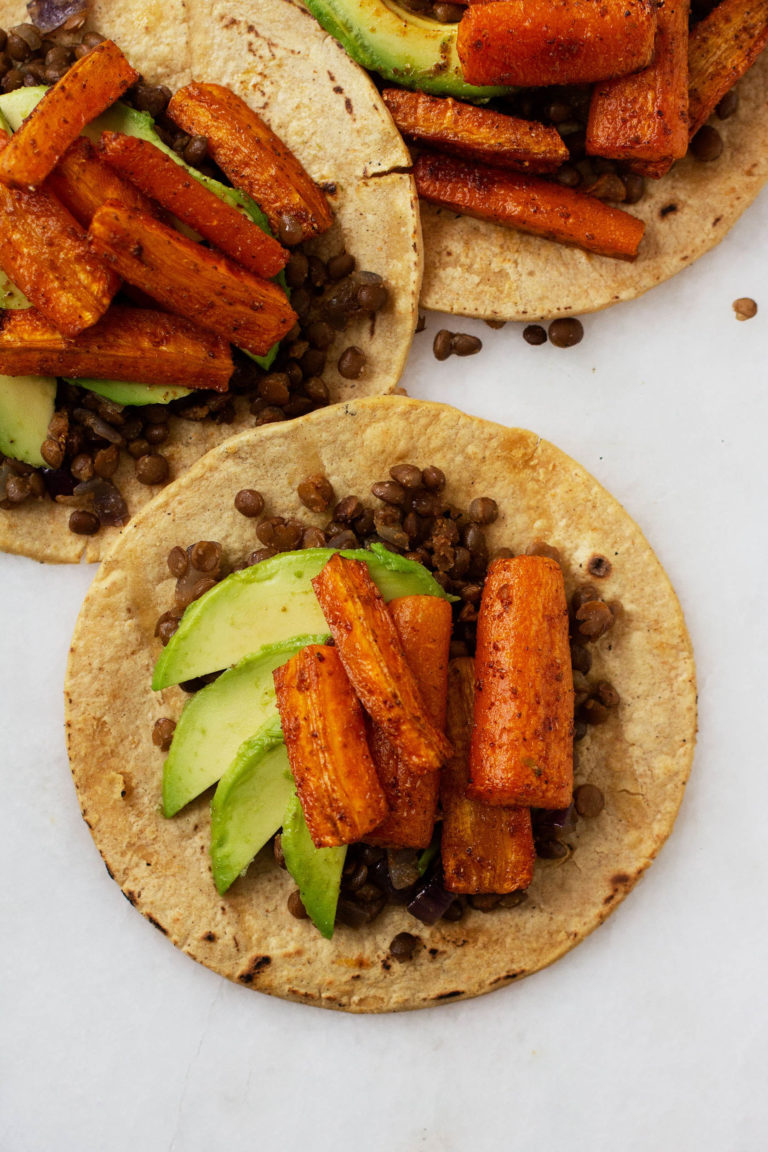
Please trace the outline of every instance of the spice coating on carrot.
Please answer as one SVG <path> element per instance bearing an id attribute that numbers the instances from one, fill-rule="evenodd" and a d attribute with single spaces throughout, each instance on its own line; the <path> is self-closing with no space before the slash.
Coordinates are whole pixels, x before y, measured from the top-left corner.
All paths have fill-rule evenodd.
<path id="1" fill-rule="evenodd" d="M 378 776 L 384 790 L 390 811 L 383 821 L 367 838 L 367 842 L 388 847 L 426 848 L 431 840 L 436 816 L 439 787 L 439 773 L 413 772 L 400 758 L 392 744 L 378 726 L 372 725 L 369 735 L 369 745 Z M 448 661 L 452 627 L 452 610 L 448 601 L 435 596 L 416 595 L 393 599 L 388 605 L 406 658 L 415 675 L 431 720 L 441 732 L 445 728 Z"/>
<path id="2" fill-rule="evenodd" d="M 98 157 L 89 139 L 81 136 L 69 147 L 48 177 L 44 186 L 56 195 L 83 227 L 87 228 L 98 208 L 109 199 L 116 200 L 126 206 L 154 215 L 158 214 L 158 207 L 135 186 L 122 178 Z"/>
<path id="3" fill-rule="evenodd" d="M 477 627 L 475 712 L 470 761 L 471 784 L 467 794 L 486 803 L 557 809 L 570 805 L 573 788 L 573 724 L 574 698 L 569 640 L 568 613 L 562 572 L 556 561 L 543 556 L 521 556 L 493 561 L 484 586 Z"/>
<path id="4" fill-rule="evenodd" d="M 42 183 L 68 148 L 86 125 L 117 100 L 140 77 L 113 41 L 104 40 L 78 61 L 45 95 L 22 124 L 0 157 L 0 182 L 17 187 L 36 187 Z"/>
<path id="5" fill-rule="evenodd" d="M 368 750 L 362 710 L 335 649 L 325 645 L 308 645 L 273 673 L 278 709 L 289 759 L 308 829 L 316 847 L 333 847 L 358 841 L 380 822 L 388 807 Z"/>
<path id="6" fill-rule="evenodd" d="M 529 808 L 491 806 L 469 798 L 466 793 L 469 776 L 468 765 L 474 706 L 474 663 L 469 657 L 451 661 L 448 676 L 448 735 L 455 751 L 441 773 L 441 799 L 443 811 L 441 850 L 444 886 L 448 891 L 467 894 L 490 893 L 505 893 L 527 888 L 532 881 L 535 856 Z"/>
<path id="7" fill-rule="evenodd" d="M 585 194 L 537 177 L 509 172 L 440 155 L 425 154 L 418 156 L 414 166 L 414 175 L 419 196 L 427 201 L 463 214 L 619 259 L 635 259 L 645 229 L 644 223 L 636 217 Z"/>
<path id="8" fill-rule="evenodd" d="M 689 136 L 693 137 L 713 112 L 717 104 L 750 67 L 768 43 L 768 0 L 724 0 L 692 28 L 689 43 L 688 66 L 689 94 Z"/>
<path id="9" fill-rule="evenodd" d="M 436 772 L 450 753 L 450 745 L 431 720 L 414 675 L 406 660 L 393 620 L 381 595 L 363 562 L 347 559 L 335 553 L 312 583 L 347 673 L 364 708 L 386 734 L 405 763 L 418 772 Z"/>

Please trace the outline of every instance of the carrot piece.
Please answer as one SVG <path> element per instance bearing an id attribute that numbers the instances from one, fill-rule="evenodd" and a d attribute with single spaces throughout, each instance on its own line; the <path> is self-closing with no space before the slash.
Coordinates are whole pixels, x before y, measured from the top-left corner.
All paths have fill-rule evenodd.
<path id="1" fill-rule="evenodd" d="M 554 560 L 539 556 L 520 556 L 496 561 L 490 567 L 483 592 L 477 626 L 475 711 L 470 760 L 471 785 L 467 794 L 486 803 L 560 809 L 570 805 L 573 788 L 573 715 L 574 701 L 568 627 L 568 614 L 562 571 Z"/>
<path id="2" fill-rule="evenodd" d="M 258 278 L 229 259 L 186 238 L 170 227 L 147 215 L 108 200 L 94 215 L 89 232 L 95 251 L 129 283 L 141 289 L 166 308 L 224 337 L 237 346 L 257 355 L 263 355 L 292 328 L 297 318 L 281 288 L 272 282 Z"/>
<path id="3" fill-rule="evenodd" d="M 753 64 L 768 42 L 768 0 L 723 0 L 709 15 L 694 26 L 690 33 L 688 63 L 689 97 L 689 136 L 692 138 L 713 112 L 718 102 Z"/>
<path id="4" fill-rule="evenodd" d="M 462 103 L 449 97 L 443 98 L 401 89 L 384 89 L 382 96 L 399 130 L 409 139 L 430 144 L 450 153 L 455 153 L 499 167 L 538 173 L 552 173 L 569 158 L 568 149 L 555 128 Z"/>
<path id="5" fill-rule="evenodd" d="M 689 0 L 667 0 L 657 11 L 654 62 L 641 72 L 596 86 L 591 100 L 585 148 L 589 154 L 639 162 L 644 174 L 670 168 L 675 160 L 685 155 L 688 145 L 688 99 L 687 68 Z"/>
<path id="6" fill-rule="evenodd" d="M 36 187 L 42 183 L 85 126 L 119 98 L 139 77 L 115 43 L 106 39 L 77 62 L 45 95 L 12 138 L 10 143 L 0 156 L 0 182 L 17 187 Z"/>
<path id="7" fill-rule="evenodd" d="M 535 856 L 529 808 L 490 806 L 467 797 L 466 791 L 469 780 L 468 764 L 474 705 L 474 665 L 470 658 L 461 658 L 451 662 L 448 674 L 448 734 L 455 751 L 441 773 L 441 800 L 443 811 L 441 846 L 444 885 L 448 891 L 467 894 L 488 893 L 505 893 L 527 888 L 532 880 Z"/>
<path id="8" fill-rule="evenodd" d="M 407 662 L 394 623 L 380 592 L 372 580 L 365 563 L 345 558 L 335 553 L 312 583 L 347 673 L 364 708 L 392 742 L 404 763 L 417 772 L 436 771 L 450 753 L 450 747 L 444 736 L 433 723 L 413 673 Z"/>
<path id="9" fill-rule="evenodd" d="M 215 247 L 258 276 L 269 279 L 277 275 L 288 261 L 288 251 L 235 208 L 211 192 L 179 165 L 148 141 L 118 133 L 103 132 L 99 144 L 100 153 L 109 166 L 194 229 Z"/>
<path id="10" fill-rule="evenodd" d="M 483 165 L 473 165 L 455 158 L 425 153 L 418 157 L 413 168 L 419 197 L 428 201 L 460 213 L 582 248 L 603 255 L 621 259 L 635 259 L 645 228 L 644 223 L 636 217 L 585 194 L 533 176 L 505 172 Z"/>
<path id="11" fill-rule="evenodd" d="M 90 249 L 84 231 L 57 198 L 45 189 L 27 190 L 10 188 L 0 183 L 0 265 L 10 279 L 54 326 L 67 336 L 74 336 L 97 321 L 106 311 L 121 282 Z M 0 147 L 7 146 L 8 135 L 0 130 Z"/>
<path id="12" fill-rule="evenodd" d="M 106 200 L 116 200 L 125 206 L 154 215 L 158 212 L 157 206 L 131 183 L 123 179 L 98 157 L 90 141 L 81 135 L 66 151 L 45 182 L 45 187 L 56 195 L 75 218 L 84 228 L 88 227 L 95 212 Z"/>
<path id="13" fill-rule="evenodd" d="M 13 376 L 30 374 L 124 380 L 149 384 L 179 385 L 191 388 L 226 390 L 234 368 L 228 344 L 212 334 L 199 330 L 186 320 L 160 312 L 116 306 L 110 309 L 100 321 L 74 338 L 65 337 L 34 309 L 10 311 L 0 315 L 0 374 Z"/>
<path id="14" fill-rule="evenodd" d="M 368 750 L 363 714 L 336 649 L 322 645 L 311 645 L 302 649 L 288 662 L 273 672 L 278 707 L 287 751 L 307 826 L 316 848 L 338 846 L 361 840 L 386 814 L 386 800 Z"/>
<path id="15" fill-rule="evenodd" d="M 493 3 L 470 6 L 463 16 L 458 29 L 457 48 L 465 79 L 475 85 L 498 84 L 526 87 L 594 82 L 631 73 L 647 66 L 653 55 L 655 15 L 651 0 L 538 0 L 499 0 Z"/>
<path id="16" fill-rule="evenodd" d="M 379 779 L 382 784 L 390 810 L 384 821 L 367 836 L 367 842 L 390 847 L 427 847 L 431 840 L 436 816 L 439 786 L 439 773 L 415 773 L 399 757 L 397 751 L 379 726 L 374 724 L 369 734 L 369 745 Z M 414 595 L 395 599 L 388 604 L 406 659 L 413 670 L 431 720 L 441 732 L 445 727 L 448 660 L 452 627 L 452 610 L 448 600 L 429 595 Z"/>
<path id="17" fill-rule="evenodd" d="M 206 136 L 211 156 L 235 186 L 246 192 L 260 205 L 277 235 L 288 225 L 301 240 L 326 231 L 333 222 L 332 213 L 322 191 L 309 176 L 289 149 L 242 99 L 225 87 L 209 83 L 193 83 L 175 92 L 166 113 L 184 132 Z"/>

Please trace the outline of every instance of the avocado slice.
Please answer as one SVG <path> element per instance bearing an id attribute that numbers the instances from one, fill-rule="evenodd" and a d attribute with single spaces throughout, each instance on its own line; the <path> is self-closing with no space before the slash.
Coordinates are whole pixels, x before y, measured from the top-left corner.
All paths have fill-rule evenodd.
<path id="1" fill-rule="evenodd" d="M 287 804 L 295 787 L 278 718 L 262 725 L 257 733 L 240 746 L 234 759 L 218 785 L 211 804 L 211 856 L 214 881 L 219 892 L 223 894 L 244 870 L 269 839 L 279 830 Z"/>
<path id="2" fill-rule="evenodd" d="M 278 554 L 254 566 L 232 573 L 186 609 L 177 630 L 161 654 L 155 667 L 152 688 L 157 690 L 229 667 L 244 656 L 297 635 L 327 631 L 327 625 L 311 584 L 333 553 L 334 549 L 316 548 Z M 365 562 L 375 583 L 387 601 L 399 596 L 425 594 L 449 598 L 424 566 L 374 544 L 370 550 L 342 551 L 340 555 Z"/>
<path id="3" fill-rule="evenodd" d="M 330 636 L 327 631 L 321 634 L 296 636 L 285 642 L 267 646 L 242 660 L 187 701 L 180 717 L 163 770 L 163 812 L 169 818 L 223 776 L 241 744 L 263 724 L 277 719 L 273 671 L 285 663 L 300 649 L 310 644 L 327 643 Z"/>
<path id="4" fill-rule="evenodd" d="M 453 96 L 467 101 L 484 102 L 493 97 L 506 95 L 514 90 L 506 87 L 469 85 L 464 79 L 457 51 L 458 25 L 428 20 L 402 8 L 393 0 L 304 0 L 306 6 L 328 33 L 338 40 L 353 59 L 368 70 L 377 72 L 389 82 L 441 96 Z"/>
<path id="5" fill-rule="evenodd" d="M 55 378 L 32 376 L 11 376 L 0 375 L 0 452 L 12 458 L 37 467 L 48 467 L 40 452 L 42 443 L 47 437 L 49 423 L 54 413 L 56 392 L 56 382 Z"/>
<path id="6" fill-rule="evenodd" d="M 317 848 L 312 841 L 298 796 L 294 794 L 289 803 L 282 822 L 282 849 L 288 871 L 297 884 L 304 907 L 321 934 L 327 939 L 332 938 L 347 846 Z"/>
<path id="7" fill-rule="evenodd" d="M 73 384 L 95 393 L 121 406 L 132 406 L 156 404 L 167 404 L 174 400 L 190 395 L 192 390 L 178 386 L 148 385 L 139 383 L 110 380 L 100 380 L 85 378 L 64 378 L 67 383 Z"/>

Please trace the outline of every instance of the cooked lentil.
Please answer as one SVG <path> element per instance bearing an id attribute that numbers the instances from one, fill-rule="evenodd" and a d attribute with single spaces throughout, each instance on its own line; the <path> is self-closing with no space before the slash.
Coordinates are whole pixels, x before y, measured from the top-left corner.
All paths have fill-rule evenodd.
<path id="1" fill-rule="evenodd" d="M 234 505 L 237 511 L 249 518 L 254 518 L 258 516 L 263 512 L 265 504 L 264 499 L 260 492 L 253 489 L 242 489 L 236 495 L 234 499 Z"/>
<path id="2" fill-rule="evenodd" d="M 567 348 L 577 345 L 582 340 L 584 333 L 583 324 L 576 318 L 569 317 L 556 319 L 551 322 L 548 329 L 548 336 L 550 343 L 559 348 Z"/>

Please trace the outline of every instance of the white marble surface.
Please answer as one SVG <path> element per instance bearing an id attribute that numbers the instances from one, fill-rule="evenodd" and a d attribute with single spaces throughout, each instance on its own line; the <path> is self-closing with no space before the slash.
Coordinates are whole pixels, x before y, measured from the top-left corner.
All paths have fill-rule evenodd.
<path id="1" fill-rule="evenodd" d="M 768 195 L 764 194 L 716 251 L 642 300 L 585 320 L 586 339 L 575 349 L 528 348 L 515 325 L 494 333 L 482 324 L 433 317 L 416 342 L 404 382 L 411 395 L 445 400 L 476 414 L 535 429 L 582 461 L 625 504 L 651 539 L 678 589 L 694 640 L 700 675 L 701 735 L 692 779 L 674 835 L 644 880 L 604 927 L 551 969 L 484 998 L 409 1015 L 361 1018 L 287 1004 L 229 984 L 183 956 L 132 909 L 109 878 L 79 814 L 64 751 L 61 687 L 70 630 L 93 570 L 45 568 L 20 558 L 0 557 L 4 594 L 0 605 L 3 791 L 0 813 L 2 948 L 0 955 L 0 1136 L 1 1152 L 234 1152 L 277 1143 L 284 1148 L 382 1152 L 534 1152 L 560 1146 L 574 1152 L 757 1152 L 767 1147 L 766 1041 L 768 741 L 765 585 L 768 304 Z M 482 355 L 438 365 L 431 356 L 431 338 L 443 323 L 482 335 Z M 755 320 L 737 324 L 730 303 L 752 295 L 762 308 Z"/>

